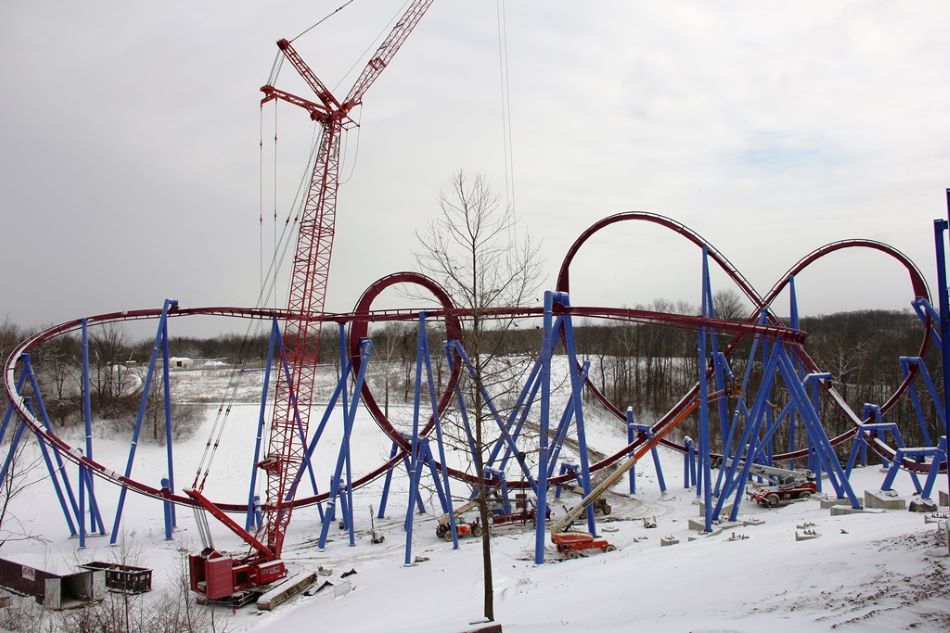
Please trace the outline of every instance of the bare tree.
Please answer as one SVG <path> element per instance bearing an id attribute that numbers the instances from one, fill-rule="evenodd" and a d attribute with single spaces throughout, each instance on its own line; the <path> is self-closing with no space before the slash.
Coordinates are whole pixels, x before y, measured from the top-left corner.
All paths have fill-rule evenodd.
<path id="1" fill-rule="evenodd" d="M 494 621 L 492 569 L 487 493 L 483 478 L 487 444 L 486 433 L 491 415 L 480 389 L 490 392 L 499 381 L 511 379 L 495 372 L 492 361 L 504 350 L 505 333 L 514 326 L 513 318 L 489 319 L 486 310 L 492 307 L 522 305 L 538 286 L 540 273 L 538 249 L 527 234 L 517 238 L 514 213 L 510 207 L 503 207 L 484 176 L 478 175 L 471 179 L 460 169 L 451 176 L 450 188 L 439 196 L 440 215 L 430 223 L 426 233 L 417 235 L 419 246 L 417 261 L 422 270 L 442 284 L 456 304 L 469 310 L 471 314 L 463 322 L 462 342 L 474 366 L 474 377 L 467 390 L 466 398 L 474 424 L 473 432 L 475 441 L 474 468 L 479 478 L 477 489 L 480 520 L 483 526 L 482 537 L 484 584 L 484 617 Z"/>
<path id="2" fill-rule="evenodd" d="M 16 497 L 26 494 L 28 496 L 28 489 L 35 485 L 42 484 L 45 480 L 33 472 L 40 467 L 40 457 L 27 458 L 23 456 L 24 443 L 20 442 L 19 446 L 7 445 L 9 451 L 15 451 L 10 461 L 4 478 L 0 483 L 0 547 L 11 541 L 24 541 L 28 540 L 44 542 L 43 538 L 34 534 L 14 515 L 10 513 L 10 507 Z M 5 461 L 9 455 L 4 454 L 1 461 Z"/>
<path id="3" fill-rule="evenodd" d="M 748 317 L 751 310 L 736 291 L 731 289 L 716 291 L 713 296 L 713 310 L 716 318 L 724 320 L 738 320 Z"/>

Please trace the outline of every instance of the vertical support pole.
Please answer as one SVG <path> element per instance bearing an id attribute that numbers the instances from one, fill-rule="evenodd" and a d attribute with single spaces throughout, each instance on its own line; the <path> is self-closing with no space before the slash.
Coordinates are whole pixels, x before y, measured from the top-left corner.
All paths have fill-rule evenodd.
<path id="1" fill-rule="evenodd" d="M 57 470 L 54 466 L 48 450 L 47 445 L 43 440 L 40 433 L 34 429 L 34 433 L 39 444 L 40 450 L 51 479 L 58 500 L 65 517 L 71 537 L 77 535 L 77 531 L 73 522 L 71 514 L 68 507 L 67 501 L 63 493 L 59 480 L 60 472 L 65 477 L 66 473 L 63 469 Z M 17 435 L 14 439 L 18 442 L 22 433 L 21 429 L 25 429 L 27 425 L 25 421 L 21 420 Z M 25 406 L 30 413 L 35 415 L 29 398 L 25 398 L 24 401 Z M 32 371 L 29 366 L 28 354 L 24 354 L 25 371 Z M 78 506 L 73 509 L 74 513 L 78 514 Z"/>
<path id="2" fill-rule="evenodd" d="M 172 507 L 174 504 L 166 498 L 163 500 L 165 541 L 173 541 L 172 532 L 174 525 L 174 517 Z M 171 482 L 170 478 L 161 478 L 161 487 L 163 492 L 167 491 L 171 492 Z"/>
<path id="3" fill-rule="evenodd" d="M 586 380 L 590 365 L 590 361 L 585 361 L 581 370 L 578 365 L 571 315 L 567 314 L 560 319 L 562 323 L 567 354 L 572 388 L 571 399 L 577 435 L 579 457 L 584 497 L 588 496 L 592 490 L 591 483 L 589 457 L 587 449 L 585 424 L 581 391 Z M 591 535 L 597 536 L 594 508 L 593 503 L 586 507 L 588 530 Z M 569 307 L 569 297 L 561 292 L 561 302 L 564 307 Z"/>
<path id="4" fill-rule="evenodd" d="M 353 512 L 352 472 L 351 459 L 350 432 L 355 421 L 356 407 L 360 399 L 361 384 L 355 387 L 353 398 L 354 409 L 345 420 L 347 430 L 344 434 L 344 443 L 342 449 L 345 461 L 345 474 L 346 480 L 345 497 L 346 505 L 343 513 L 348 526 L 349 546 L 355 546 L 355 532 Z M 345 329 L 345 323 L 339 323 L 339 337 L 341 377 L 341 381 L 344 380 L 344 372 L 348 383 L 350 363 L 344 362 L 347 352 Z M 360 371 L 361 375 L 365 372 L 365 365 L 368 358 L 364 356 Z M 346 389 L 344 383 L 344 414 L 347 414 L 345 395 Z M 304 445 L 307 439 L 303 438 Z"/>
<path id="5" fill-rule="evenodd" d="M 800 329 L 800 320 L 797 299 L 797 294 L 794 274 L 789 279 L 790 317 L 790 326 L 795 329 Z M 789 416 L 788 423 L 788 451 L 791 452 L 795 450 L 796 442 L 796 438 L 797 416 L 793 413 Z M 795 469 L 795 459 L 789 461 L 788 469 Z"/>
<path id="6" fill-rule="evenodd" d="M 88 321 L 84 317 L 81 321 L 81 351 L 82 355 L 81 384 L 84 429 L 85 433 L 85 453 L 89 460 L 93 458 L 92 450 L 91 401 L 89 370 Z M 81 508 L 81 514 L 79 518 L 81 539 L 80 547 L 84 547 L 85 508 Z M 80 505 L 83 505 L 84 496 L 82 490 L 84 483 L 83 473 L 85 468 L 80 462 Z M 93 496 L 92 482 L 90 477 L 89 486 L 89 495 Z M 91 515 L 90 524 L 93 530 L 95 529 L 94 521 Z"/>
<path id="7" fill-rule="evenodd" d="M 2 424 L 0 427 L 0 445 L 5 438 L 9 423 L 13 416 L 15 410 L 12 403 L 9 403 L 6 410 Z M 0 486 L 5 482 L 7 470 L 10 464 L 13 460 L 16 446 L 12 441 L 3 467 L 0 471 Z M 21 392 L 26 380 L 26 375 L 22 371 L 16 385 L 17 392 Z M 17 416 L 18 424 L 18 430 L 23 423 Z"/>
<path id="8" fill-rule="evenodd" d="M 41 390 L 32 366 L 30 354 L 21 354 L 21 360 L 24 371 L 33 393 L 33 398 L 36 408 L 36 412 L 46 431 L 52 433 L 52 424 L 49 418 L 42 396 Z M 48 448 L 52 453 L 56 463 L 56 469 L 49 472 L 55 482 L 60 476 L 62 479 L 62 485 L 68 499 L 70 508 L 74 516 L 80 519 L 78 506 L 63 459 L 56 445 L 50 444 Z M 41 449 L 48 460 L 47 445 L 36 431 L 37 438 L 40 442 Z M 73 536 L 77 535 L 70 527 Z M 68 521 L 72 527 L 72 520 Z"/>
<path id="9" fill-rule="evenodd" d="M 256 526 L 255 495 L 257 472 L 257 465 L 260 461 L 260 456 L 265 418 L 267 399 L 269 391 L 270 376 L 273 362 L 274 353 L 279 333 L 278 323 L 275 317 L 272 321 L 271 335 L 269 340 L 266 361 L 265 365 L 256 438 L 251 470 L 245 525 L 245 529 L 249 531 Z"/>
<path id="10" fill-rule="evenodd" d="M 85 455 L 88 460 L 93 460 L 93 446 L 92 425 L 90 373 L 89 354 L 88 323 L 87 319 L 81 319 L 82 372 L 81 383 L 83 406 L 83 416 L 85 436 Z M 97 532 L 102 535 L 106 533 L 95 495 L 94 486 L 94 478 L 88 467 L 84 465 L 85 477 L 85 485 L 87 485 L 90 527 L 90 532 Z"/>
<path id="11" fill-rule="evenodd" d="M 546 528 L 544 518 L 547 512 L 548 464 L 548 438 L 550 411 L 551 381 L 551 358 L 555 344 L 555 338 L 552 329 L 555 292 L 545 290 L 543 314 L 543 340 L 541 354 L 541 384 L 539 452 L 539 466 L 537 485 L 536 527 L 535 542 L 535 565 L 543 565 Z"/>
<path id="12" fill-rule="evenodd" d="M 169 310 L 177 306 L 177 301 L 173 299 L 165 299 L 162 310 L 160 321 L 154 342 L 143 387 L 143 391 L 133 432 L 127 464 L 124 473 L 124 478 L 130 478 L 139 436 L 144 418 L 156 362 L 161 342 L 162 335 Z M 126 496 L 128 489 L 124 483 L 120 491 L 118 505 L 110 540 L 110 545 L 116 544 Z"/>
<path id="13" fill-rule="evenodd" d="M 324 514 L 324 520 L 318 542 L 318 546 L 321 551 L 325 549 L 329 526 L 335 514 L 335 506 L 338 495 L 340 498 L 341 509 L 343 524 L 349 528 L 350 546 L 355 545 L 352 509 L 352 482 L 349 469 L 347 469 L 347 478 L 343 484 L 344 490 L 340 491 L 340 484 L 344 466 L 350 458 L 349 447 L 350 439 L 362 388 L 371 348 L 371 342 L 365 338 L 360 344 L 361 364 L 354 385 L 354 393 L 349 407 L 343 411 L 344 419 L 343 436 L 334 473 L 331 479 L 327 510 Z M 345 367 L 350 365 L 341 359 L 341 366 Z"/>
<path id="14" fill-rule="evenodd" d="M 943 383 L 944 433 L 950 439 L 950 399 L 947 394 L 950 389 L 950 298 L 948 292 L 944 234 L 948 227 L 948 219 L 936 219 L 934 223 L 934 230 L 938 285 L 937 289 L 939 301 Z M 948 218 L 950 218 L 950 187 L 946 191 Z M 950 461 L 948 461 L 947 475 L 948 487 L 948 495 L 950 495 Z M 948 551 L 950 551 L 950 539 L 948 539 Z"/>
<path id="15" fill-rule="evenodd" d="M 455 517 L 447 468 L 441 419 L 431 365 L 431 358 L 428 345 L 428 340 L 426 337 L 423 341 L 425 348 L 424 360 L 425 364 L 429 399 L 436 433 L 437 446 L 439 454 L 439 462 L 442 466 L 441 480 L 443 484 L 439 485 L 439 476 L 431 462 L 433 458 L 429 450 L 430 468 L 434 483 L 439 494 L 443 512 L 448 514 L 451 532 L 453 536 L 453 548 L 458 549 L 457 531 L 455 523 Z M 486 531 L 490 526 L 482 526 Z M 449 357 L 453 356 L 450 352 Z"/>
<path id="16" fill-rule="evenodd" d="M 711 497 L 712 487 L 711 477 L 710 452 L 709 415 L 707 370 L 708 364 L 706 328 L 701 326 L 698 331 L 699 343 L 698 347 L 699 415 L 699 456 L 701 468 L 701 484 L 703 489 L 704 517 L 705 521 L 704 530 L 708 533 L 712 532 L 712 501 Z M 705 288 L 708 281 L 708 247 L 703 245 L 703 283 Z M 703 314 L 707 314 L 709 307 L 707 300 L 707 293 L 703 291 Z"/>
<path id="17" fill-rule="evenodd" d="M 410 487 L 405 526 L 406 536 L 404 566 L 408 567 L 412 565 L 411 553 L 412 549 L 413 519 L 413 508 L 419 496 L 418 487 L 422 469 L 421 457 L 422 443 L 419 437 L 419 421 L 423 356 L 425 347 L 426 325 L 426 316 L 425 312 L 420 312 L 417 339 L 417 349 L 414 394 L 413 424 L 411 441 L 410 480 Z"/>
<path id="18" fill-rule="evenodd" d="M 81 460 L 78 466 L 78 493 L 79 501 L 78 522 L 79 550 L 85 549 L 86 545 L 85 505 L 85 476 L 84 467 Z"/>
<path id="19" fill-rule="evenodd" d="M 388 499 L 388 496 L 394 469 L 397 468 L 395 464 L 386 471 L 383 488 L 377 511 L 377 518 L 383 519 L 385 516 L 385 511 Z M 398 444 L 394 441 L 389 456 L 389 461 L 396 457 L 399 448 Z"/>
<path id="20" fill-rule="evenodd" d="M 629 406 L 626 411 L 627 439 L 628 446 L 632 445 L 636 438 L 633 407 Z M 629 494 L 632 496 L 636 494 L 636 464 L 630 470 L 628 474 L 629 480 Z M 635 451 L 631 449 L 629 456 L 633 456 Z M 684 477 L 688 477 L 687 473 Z M 688 468 L 685 472 L 688 473 Z"/>
<path id="21" fill-rule="evenodd" d="M 16 455 L 16 451 L 25 426 L 25 422 L 17 416 L 17 427 L 14 436 L 9 445 L 7 454 L 0 472 L 0 486 L 5 485 L 8 471 L 14 460 Z M 0 428 L 0 443 L 5 437 L 9 422 L 13 417 L 14 408 L 11 402 L 7 408 L 2 425 Z M 21 392 L 25 381 L 25 374 L 21 374 L 20 378 L 17 383 L 17 391 Z"/>
<path id="22" fill-rule="evenodd" d="M 692 472 L 694 468 L 692 465 L 693 443 L 692 438 L 686 437 L 684 441 L 685 450 L 684 453 L 684 489 L 689 489 L 692 485 Z"/>
<path id="23" fill-rule="evenodd" d="M 166 318 L 162 323 L 162 341 L 161 348 L 162 356 L 163 400 L 166 443 L 166 452 L 168 489 L 171 494 L 175 493 L 174 476 L 173 439 L 173 431 L 171 411 L 169 358 L 168 322 Z M 174 503 L 167 506 L 166 512 L 170 515 L 171 528 L 176 528 L 177 524 Z"/>

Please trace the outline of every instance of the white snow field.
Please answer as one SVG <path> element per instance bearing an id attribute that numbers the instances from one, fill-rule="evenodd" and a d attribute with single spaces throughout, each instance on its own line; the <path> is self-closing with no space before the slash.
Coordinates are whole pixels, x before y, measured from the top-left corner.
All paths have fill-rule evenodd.
<path id="1" fill-rule="evenodd" d="M 818 631 L 950 631 L 950 559 L 936 523 L 925 523 L 925 515 L 898 509 L 834 516 L 814 498 L 771 510 L 743 501 L 739 518 L 758 524 L 730 527 L 710 536 L 689 529 L 688 519 L 700 517 L 694 490 L 684 490 L 682 456 L 661 448 L 668 493 L 660 495 L 650 456 L 640 462 L 636 497 L 628 497 L 626 477 L 610 494 L 611 516 L 598 519 L 598 530 L 618 551 L 562 561 L 549 542 L 544 565 L 534 564 L 534 533 L 530 526 L 503 526 L 492 533 L 496 620 L 506 632 L 604 631 L 784 633 Z M 315 546 L 320 527 L 315 507 L 295 510 L 283 554 L 292 575 L 322 567 L 333 586 L 312 596 L 299 595 L 272 611 L 215 606 L 213 630 L 258 633 L 301 631 L 400 631 L 451 633 L 480 627 L 483 594 L 480 540 L 462 539 L 458 551 L 435 535 L 437 503 L 428 489 L 424 492 L 428 514 L 415 514 L 410 567 L 405 566 L 407 478 L 402 469 L 396 471 L 385 519 L 375 521 L 386 542 L 371 544 L 370 505 L 378 507 L 382 478 L 354 492 L 356 544 L 349 546 L 346 532 L 333 525 L 324 552 Z M 191 509 L 177 508 L 178 526 L 172 541 L 164 541 L 161 502 L 129 493 L 120 529 L 122 547 L 109 547 L 108 537 L 90 537 L 84 550 L 71 538 L 49 482 L 41 480 L 13 501 L 3 535 L 20 530 L 36 538 L 3 542 L 0 555 L 46 569 L 63 570 L 88 561 L 120 561 L 153 568 L 153 591 L 132 599 L 148 604 L 175 599 L 185 554 L 202 548 Z M 258 412 L 254 405 L 235 406 L 206 493 L 215 501 L 245 501 Z M 388 455 L 390 442 L 361 410 L 352 439 L 354 474 L 368 471 Z M 175 445 L 177 489 L 189 487 L 217 409 L 214 405 L 193 439 Z M 586 418 L 590 445 L 603 451 L 625 444 L 623 427 L 590 410 Z M 165 448 L 144 442 L 138 448 L 132 477 L 157 485 L 165 470 Z M 121 472 L 128 457 L 128 440 L 96 440 L 95 459 Z M 336 416 L 317 457 L 323 486 L 336 460 L 340 416 Z M 851 482 L 858 495 L 879 489 L 885 474 L 878 465 L 855 470 Z M 112 528 L 118 491 L 112 484 L 97 480 L 96 491 L 108 531 Z M 209 518 L 218 550 L 244 551 L 236 537 Z M 566 491 L 558 501 L 551 497 L 555 518 L 579 499 Z M 909 499 L 914 489 L 909 475 L 901 472 L 894 487 Z M 30 438 L 22 464 L 38 454 L 35 438 Z M 818 538 L 796 541 L 796 531 L 817 531 Z M 51 617 L 36 609 L 37 628 Z M 456 498 L 467 492 L 458 481 L 452 483 Z M 656 518 L 657 528 L 645 528 L 644 517 Z M 29 476 L 42 479 L 47 471 L 39 466 Z M 662 537 L 672 537 L 680 543 L 661 547 Z M 946 491 L 947 481 L 942 476 L 937 487 Z"/>

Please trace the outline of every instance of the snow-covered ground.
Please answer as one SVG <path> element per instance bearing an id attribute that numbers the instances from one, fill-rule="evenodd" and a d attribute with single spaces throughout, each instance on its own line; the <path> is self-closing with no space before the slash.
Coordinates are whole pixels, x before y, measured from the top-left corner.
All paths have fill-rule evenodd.
<path id="1" fill-rule="evenodd" d="M 609 500 L 614 512 L 598 522 L 598 529 L 618 550 L 563 562 L 549 544 L 544 565 L 534 564 L 534 531 L 520 526 L 499 527 L 492 536 L 496 619 L 508 632 L 565 631 L 753 632 L 950 630 L 950 561 L 935 524 L 925 524 L 924 515 L 903 511 L 872 512 L 834 517 L 814 499 L 771 510 L 743 502 L 740 518 L 758 523 L 707 536 L 689 529 L 688 520 L 700 516 L 694 491 L 683 489 L 682 456 L 661 448 L 668 493 L 660 494 L 650 458 L 640 462 L 636 497 L 626 496 L 627 480 L 617 484 Z M 334 525 L 324 552 L 315 547 L 321 525 L 314 507 L 295 511 L 283 554 L 292 575 L 320 567 L 333 572 L 322 577 L 340 587 L 345 571 L 353 591 L 299 596 L 269 612 L 215 608 L 215 630 L 267 632 L 310 630 L 451 632 L 476 628 L 482 612 L 481 547 L 476 539 L 462 539 L 458 550 L 435 536 L 437 502 L 426 492 L 427 514 L 415 516 L 410 565 L 405 567 L 407 476 L 397 470 L 385 518 L 375 522 L 386 542 L 371 544 L 370 506 L 379 507 L 382 479 L 355 491 L 356 544 L 349 546 L 346 532 Z M 185 552 L 201 549 L 192 510 L 180 507 L 174 541 L 164 541 L 161 503 L 130 494 L 119 530 L 123 547 L 108 547 L 108 537 L 92 537 L 83 551 L 69 535 L 49 482 L 40 482 L 15 500 L 9 512 L 34 539 L 6 541 L 0 555 L 54 571 L 92 560 L 120 560 L 154 569 L 152 593 L 133 599 L 151 604 L 174 598 Z M 245 501 L 258 412 L 254 405 L 234 406 L 207 492 L 215 501 Z M 357 418 L 352 445 L 357 474 L 382 462 L 391 444 L 363 411 Z M 213 405 L 193 439 L 175 446 L 177 488 L 189 487 L 217 410 Z M 603 452 L 624 445 L 623 427 L 592 412 L 588 416 L 589 443 Z M 137 450 L 133 476 L 154 484 L 165 474 L 165 449 L 143 443 Z M 128 440 L 97 440 L 95 458 L 121 471 L 128 457 Z M 95 487 L 107 529 L 112 529 L 118 490 L 101 480 Z M 851 482 L 858 494 L 879 488 L 885 474 L 876 466 L 855 470 Z M 317 458 L 329 471 L 335 462 L 340 432 L 331 428 Z M 242 550 L 237 537 L 211 521 L 217 548 Z M 552 505 L 556 516 L 578 499 L 567 491 Z M 899 475 L 896 488 L 908 497 L 913 489 L 909 475 Z M 796 542 L 795 533 L 814 529 L 820 537 Z M 661 547 L 661 537 L 674 537 L 680 543 Z M 656 518 L 657 528 L 645 528 L 644 517 Z M 35 440 L 29 441 L 27 456 L 38 454 Z M 453 481 L 453 493 L 463 495 L 463 486 Z"/>

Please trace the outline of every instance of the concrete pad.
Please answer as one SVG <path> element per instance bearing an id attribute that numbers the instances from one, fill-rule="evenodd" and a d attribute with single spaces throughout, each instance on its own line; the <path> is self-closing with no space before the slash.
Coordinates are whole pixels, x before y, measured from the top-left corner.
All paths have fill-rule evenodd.
<path id="1" fill-rule="evenodd" d="M 661 537 L 660 542 L 661 546 L 669 546 L 674 545 L 679 543 L 679 540 L 671 536 Z"/>
<path id="2" fill-rule="evenodd" d="M 830 497 L 819 497 L 820 509 L 828 509 L 837 506 L 845 505 L 850 507 L 850 502 L 847 498 L 841 499 Z"/>
<path id="3" fill-rule="evenodd" d="M 705 523 L 703 520 L 692 518 L 688 518 L 688 529 L 696 531 L 701 531 L 705 530 Z"/>
<path id="4" fill-rule="evenodd" d="M 730 516 L 734 506 L 734 502 L 728 502 L 724 504 L 722 509 L 719 516 Z M 696 501 L 699 508 L 699 517 L 705 517 L 705 504 L 700 501 Z M 713 505 L 715 505 L 716 501 L 714 498 Z"/>
<path id="5" fill-rule="evenodd" d="M 908 507 L 906 498 L 899 496 L 892 491 L 875 491 L 865 490 L 864 503 L 867 508 L 877 508 L 889 510 L 904 510 Z"/>
<path id="6" fill-rule="evenodd" d="M 925 513 L 933 513 L 937 511 L 938 507 L 932 500 L 915 497 L 909 502 L 908 509 L 910 512 Z"/>
<path id="7" fill-rule="evenodd" d="M 848 514 L 862 513 L 866 511 L 864 508 L 854 509 L 849 505 L 845 506 L 839 505 L 830 507 L 830 512 L 831 516 L 850 515 Z"/>

